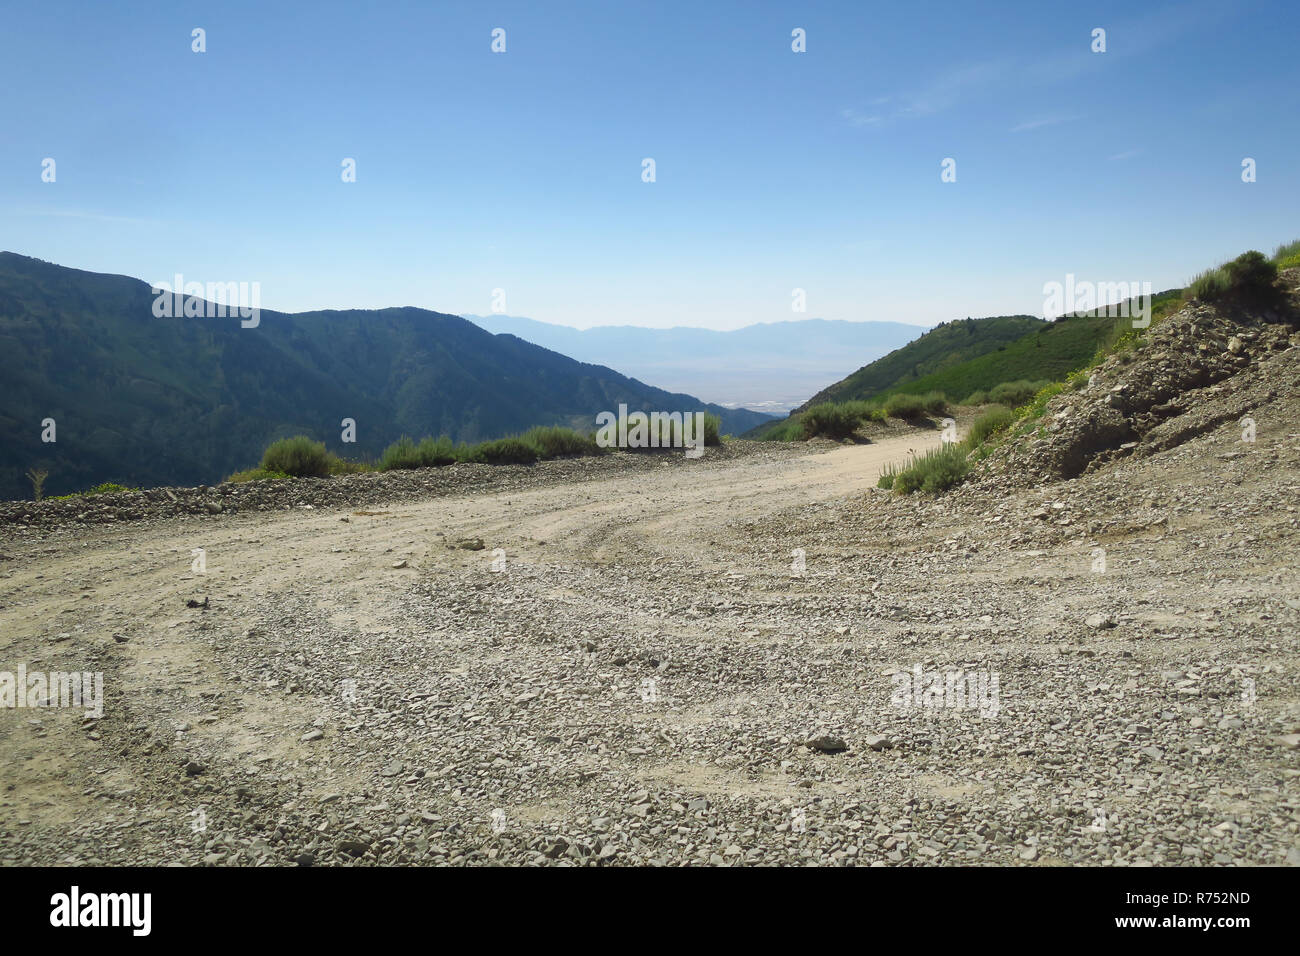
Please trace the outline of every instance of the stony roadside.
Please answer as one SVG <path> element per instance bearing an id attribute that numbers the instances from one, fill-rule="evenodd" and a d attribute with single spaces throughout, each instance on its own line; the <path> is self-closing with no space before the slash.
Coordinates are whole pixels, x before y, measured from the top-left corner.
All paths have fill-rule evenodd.
<path id="1" fill-rule="evenodd" d="M 613 452 L 607 455 L 544 461 L 533 465 L 489 465 L 460 463 L 440 468 L 378 472 L 288 480 L 263 480 L 192 487 L 164 487 L 35 501 L 0 501 L 0 538 L 127 522 L 290 510 L 294 508 L 377 507 L 438 496 L 517 489 L 564 481 L 578 482 L 624 475 L 630 478 L 661 467 L 679 465 L 679 453 L 664 451 L 640 453 Z M 823 440 L 792 444 L 734 441 L 710 450 L 710 466 L 741 457 L 779 459 L 830 450 L 832 443 Z"/>

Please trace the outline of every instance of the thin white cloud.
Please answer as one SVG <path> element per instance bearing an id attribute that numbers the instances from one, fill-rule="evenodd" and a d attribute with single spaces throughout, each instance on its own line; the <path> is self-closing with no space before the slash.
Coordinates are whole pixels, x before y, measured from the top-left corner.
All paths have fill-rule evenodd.
<path id="1" fill-rule="evenodd" d="M 941 75 L 926 86 L 874 100 L 876 105 L 888 102 L 895 104 L 893 109 L 866 122 L 860 121 L 866 114 L 853 109 L 843 110 L 843 117 L 853 126 L 872 126 L 899 119 L 930 116 L 1009 84 L 1020 86 L 1043 86 L 1067 81 L 1087 72 L 1101 69 L 1116 60 L 1145 54 L 1168 45 L 1187 32 L 1207 28 L 1230 14 L 1232 8 L 1206 1 L 1202 4 L 1167 7 L 1136 18 L 1103 24 L 1108 33 L 1108 50 L 1105 54 L 1091 53 L 1091 31 L 1084 31 L 1071 43 L 1067 37 L 1055 50 L 1035 59 L 1003 58 L 969 64 Z M 1023 131 L 1051 123 L 1042 121 L 1032 121 L 1011 131 Z"/>
<path id="2" fill-rule="evenodd" d="M 1025 122 L 1018 124 L 1009 130 L 1013 133 L 1027 131 L 1074 121 L 1081 118 L 1077 116 L 1053 116 Z"/>
<path id="3" fill-rule="evenodd" d="M 882 120 L 881 116 L 865 114 L 850 108 L 842 111 L 843 118 L 847 121 L 850 126 L 860 127 L 879 124 Z"/>
<path id="4" fill-rule="evenodd" d="M 23 216 L 70 218 L 113 223 L 154 226 L 164 225 L 164 221 L 149 219 L 109 215 L 79 210 L 37 210 L 26 209 L 17 211 L 14 215 Z"/>

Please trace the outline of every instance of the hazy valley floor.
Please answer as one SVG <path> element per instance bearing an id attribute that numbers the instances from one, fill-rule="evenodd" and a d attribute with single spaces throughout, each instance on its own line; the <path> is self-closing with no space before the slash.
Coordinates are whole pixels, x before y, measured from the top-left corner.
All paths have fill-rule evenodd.
<path id="1" fill-rule="evenodd" d="M 1232 425 L 1158 456 L 1058 486 L 1000 496 L 969 488 L 940 500 L 900 499 L 874 488 L 880 466 L 939 440 L 935 431 L 799 456 L 664 461 L 658 468 L 360 509 L 324 508 L 146 523 L 0 542 L 0 669 L 103 671 L 106 701 L 100 721 L 66 709 L 0 709 L 0 863 L 42 863 L 925 863 L 1274 864 L 1299 862 L 1300 687 L 1294 673 L 1300 621 L 1295 492 L 1300 486 L 1300 421 L 1263 426 L 1256 446 L 1234 445 Z M 978 702 L 931 686 L 959 669 L 987 692 Z M 899 686 L 920 667 L 921 685 L 900 702 Z M 205 549 L 206 575 L 189 573 L 193 548 Z M 483 550 L 451 546 L 481 538 Z"/>

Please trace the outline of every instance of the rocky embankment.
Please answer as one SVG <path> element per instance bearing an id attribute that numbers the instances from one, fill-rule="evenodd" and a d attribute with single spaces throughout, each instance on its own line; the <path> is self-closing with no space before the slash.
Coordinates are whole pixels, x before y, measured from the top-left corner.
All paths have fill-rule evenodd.
<path id="1" fill-rule="evenodd" d="M 1042 426 L 1026 439 L 1005 444 L 988 461 L 982 473 L 1022 487 L 1046 484 L 1097 470 L 1129 456 L 1145 457 L 1177 446 L 1230 422 L 1248 429 L 1255 412 L 1277 403 L 1294 404 L 1300 396 L 1300 268 L 1283 273 L 1290 306 L 1262 311 L 1194 302 L 1152 329 L 1146 347 L 1110 356 L 1079 389 L 1069 388 L 1049 401 Z"/>

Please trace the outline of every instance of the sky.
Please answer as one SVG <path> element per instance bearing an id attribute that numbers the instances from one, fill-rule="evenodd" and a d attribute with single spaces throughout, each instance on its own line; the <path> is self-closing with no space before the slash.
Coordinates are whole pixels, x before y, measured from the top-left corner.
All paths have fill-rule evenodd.
<path id="1" fill-rule="evenodd" d="M 1148 282 L 1158 292 L 1243 251 L 1300 239 L 1300 127 L 1295 118 L 1300 7 L 1293 2 L 936 3 L 482 2 L 446 3 L 101 2 L 8 4 L 0 46 L 3 134 L 0 140 L 0 248 L 78 268 L 157 281 L 258 282 L 263 309 L 420 307 L 458 314 L 500 311 L 580 328 L 612 324 L 725 328 L 803 318 L 901 321 L 925 326 L 964 316 L 1043 312 L 1046 282 Z M 1243 159 L 1255 160 L 1256 182 L 1242 182 Z M 955 182 L 942 182 L 944 159 L 955 160 Z M 355 182 L 343 182 L 344 160 L 355 160 Z M 1105 52 L 1093 52 L 1096 28 L 1105 30 Z M 504 30 L 504 53 L 492 49 L 496 29 Z"/>

